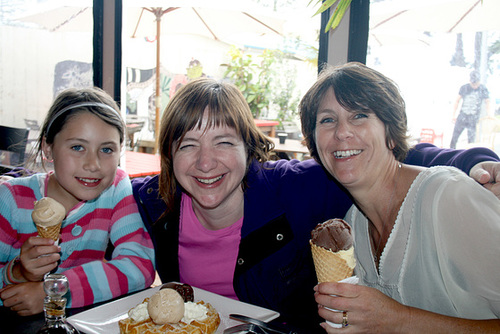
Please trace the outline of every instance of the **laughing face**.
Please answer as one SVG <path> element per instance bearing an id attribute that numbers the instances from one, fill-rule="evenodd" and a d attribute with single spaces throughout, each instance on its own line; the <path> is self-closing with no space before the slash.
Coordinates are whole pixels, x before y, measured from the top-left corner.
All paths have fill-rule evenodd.
<path id="1" fill-rule="evenodd" d="M 315 135 L 319 157 L 327 170 L 342 184 L 349 190 L 370 175 L 375 175 L 379 173 L 372 173 L 387 167 L 387 161 L 393 160 L 393 156 L 385 141 L 385 128 L 383 123 L 373 112 L 355 111 L 349 111 L 343 108 L 336 99 L 333 88 L 330 88 L 321 101 L 316 118 L 316 128 Z"/>
<path id="2" fill-rule="evenodd" d="M 43 148 L 45 155 L 54 161 L 54 173 L 50 178 L 48 191 L 50 196 L 64 203 L 67 208 L 73 206 L 79 202 L 95 199 L 107 188 L 111 185 L 114 180 L 120 157 L 120 134 L 116 127 L 108 124 L 96 116 L 88 112 L 81 112 L 68 119 L 61 130 L 54 138 L 53 144 L 49 145 L 44 141 Z"/>
<path id="3" fill-rule="evenodd" d="M 246 148 L 241 136 L 236 133 L 235 129 L 227 126 L 220 126 L 206 127 L 209 112 L 205 112 L 200 130 L 196 127 L 185 134 L 182 142 L 174 142 L 173 165 L 175 177 L 179 183 L 192 198 L 194 206 L 203 209 L 228 209 L 236 206 L 241 207 L 243 202 L 243 191 L 241 185 L 246 172 L 247 158 Z"/>

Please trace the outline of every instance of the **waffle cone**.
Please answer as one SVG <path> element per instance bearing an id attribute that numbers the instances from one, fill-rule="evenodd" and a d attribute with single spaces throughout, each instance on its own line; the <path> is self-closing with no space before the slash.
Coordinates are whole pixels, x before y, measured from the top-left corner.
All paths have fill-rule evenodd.
<path id="1" fill-rule="evenodd" d="M 44 226 L 36 225 L 39 237 L 54 239 L 52 240 L 57 241 L 59 238 L 60 231 L 62 223 L 61 223 L 59 224 L 58 224 L 46 227 Z"/>
<path id="2" fill-rule="evenodd" d="M 120 334 L 210 334 L 215 333 L 221 321 L 218 313 L 214 307 L 211 304 L 201 301 L 197 303 L 206 306 L 208 310 L 206 319 L 199 321 L 194 320 L 189 324 L 182 322 L 172 324 L 156 325 L 149 317 L 147 320 L 139 322 L 135 322 L 130 318 L 126 318 L 119 321 Z"/>
<path id="3" fill-rule="evenodd" d="M 335 253 L 322 247 L 317 246 L 310 241 L 313 258 L 318 281 L 319 283 L 326 282 L 336 282 L 344 279 L 353 275 L 353 268 L 349 267 L 346 260 L 341 257 L 338 253 Z"/>

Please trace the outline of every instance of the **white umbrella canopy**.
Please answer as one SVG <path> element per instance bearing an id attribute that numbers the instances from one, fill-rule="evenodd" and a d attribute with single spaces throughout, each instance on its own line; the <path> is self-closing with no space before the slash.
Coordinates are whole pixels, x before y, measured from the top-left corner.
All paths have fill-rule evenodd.
<path id="1" fill-rule="evenodd" d="M 64 6 L 44 10 L 42 7 L 38 13 L 22 17 L 17 19 L 19 21 L 35 25 L 43 29 L 53 32 L 92 32 L 93 26 L 93 18 L 92 7 Z"/>
<path id="2" fill-rule="evenodd" d="M 156 22 L 158 14 L 161 18 L 161 35 L 167 35 L 172 34 L 201 35 L 216 40 L 226 41 L 233 36 L 245 33 L 250 33 L 258 35 L 283 35 L 283 20 L 272 17 L 237 10 L 196 7 L 173 7 L 134 7 L 125 9 L 127 22 L 123 29 L 126 36 L 134 37 L 139 36 L 155 36 L 157 32 Z"/>
<path id="3" fill-rule="evenodd" d="M 269 35 L 282 36 L 284 20 L 268 13 L 264 13 L 254 8 L 248 8 L 246 2 L 221 0 L 204 1 L 190 0 L 169 0 L 129 1 L 125 0 L 123 4 L 123 24 L 122 29 L 124 37 L 146 37 L 150 39 L 156 39 L 157 46 L 156 63 L 156 134 L 159 130 L 160 106 L 160 41 L 162 35 L 194 35 L 203 36 L 220 42 L 238 40 L 238 36 L 249 33 L 259 36 L 265 36 Z M 52 32 L 92 32 L 93 16 L 92 7 L 80 6 L 60 6 L 49 10 L 18 19 L 23 22 L 32 23 Z"/>
<path id="4" fill-rule="evenodd" d="M 397 1 L 390 1 L 375 3 L 371 6 L 370 21 L 370 31 L 376 31 L 379 29 L 388 30 L 415 30 L 431 32 L 461 33 L 468 32 L 474 32 L 496 30 L 500 30 L 500 0 L 433 0 L 431 1 L 412 1 L 410 5 L 403 5 Z"/>
<path id="5" fill-rule="evenodd" d="M 284 20 L 268 12 L 264 13 L 255 9 L 238 8 L 234 5 L 228 6 L 214 6 L 212 2 L 182 1 L 165 1 L 147 2 L 139 2 L 149 6 L 137 6 L 136 2 L 130 2 L 124 9 L 123 33 L 125 37 L 154 37 L 158 34 L 165 35 L 175 35 L 180 34 L 205 36 L 212 39 L 224 41 L 240 34 L 247 33 L 258 35 L 283 35 Z M 18 21 L 35 24 L 44 29 L 54 32 L 73 32 L 92 31 L 93 14 L 92 7 L 72 6 L 60 6 L 17 19 Z M 157 14 L 161 19 L 161 30 L 157 31 Z M 199 5 L 199 7 L 191 6 L 191 4 Z"/>

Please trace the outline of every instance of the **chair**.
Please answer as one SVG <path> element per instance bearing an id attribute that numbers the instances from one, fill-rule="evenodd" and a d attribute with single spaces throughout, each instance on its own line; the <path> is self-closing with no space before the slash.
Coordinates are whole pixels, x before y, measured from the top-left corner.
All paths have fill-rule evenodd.
<path id="1" fill-rule="evenodd" d="M 429 128 L 424 128 L 421 130 L 420 137 L 420 143 L 430 143 L 440 147 L 443 147 L 443 133 L 437 135 L 433 129 Z M 436 145 L 436 139 L 439 139 L 440 143 L 440 145 Z"/>
<path id="2" fill-rule="evenodd" d="M 34 130 L 39 131 L 40 129 L 40 125 L 39 125 L 37 120 L 25 119 L 24 120 L 26 125 L 30 130 Z"/>
<path id="3" fill-rule="evenodd" d="M 26 126 L 30 131 L 29 132 L 28 143 L 27 141 L 28 148 L 31 148 L 38 140 L 39 135 L 40 131 L 40 125 L 39 125 L 37 120 L 28 119 L 24 119 Z"/>
<path id="4" fill-rule="evenodd" d="M 139 120 L 138 118 L 132 117 L 127 117 L 126 127 L 127 137 L 127 149 L 131 150 L 133 151 L 138 145 L 140 137 L 139 139 L 136 135 L 136 134 L 140 133 L 143 128 L 145 121 L 146 120 Z"/>
<path id="5" fill-rule="evenodd" d="M 475 147 L 480 146 L 489 148 L 493 150 L 495 149 L 496 134 L 500 132 L 500 120 L 494 117 L 487 117 L 482 118 L 478 121 L 476 133 L 476 142 L 471 144 L 470 143 L 470 147 Z"/>
<path id="6" fill-rule="evenodd" d="M 19 166 L 23 164 L 25 160 L 25 154 L 29 132 L 29 129 L 25 128 L 17 128 L 5 126 L 0 126 L 0 153 L 2 158 L 0 161 L 3 165 L 15 166 Z"/>
<path id="7" fill-rule="evenodd" d="M 282 124 L 283 125 L 283 129 L 288 135 L 287 139 L 295 139 L 299 140 L 302 139 L 302 134 L 301 130 L 295 122 L 291 121 L 283 121 Z"/>

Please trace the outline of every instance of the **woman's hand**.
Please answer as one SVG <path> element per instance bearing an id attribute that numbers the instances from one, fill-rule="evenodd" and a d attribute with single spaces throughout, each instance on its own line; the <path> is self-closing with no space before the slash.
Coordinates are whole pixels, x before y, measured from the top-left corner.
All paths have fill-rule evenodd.
<path id="1" fill-rule="evenodd" d="M 42 313 L 45 294 L 43 287 L 43 282 L 27 282 L 23 283 L 10 285 L 0 290 L 0 298 L 2 299 L 4 306 L 9 308 L 13 311 L 18 313 L 21 316 L 27 316 Z"/>
<path id="2" fill-rule="evenodd" d="M 325 322 L 321 324 L 327 333 L 444 333 L 500 333 L 500 319 L 475 320 L 446 316 L 420 309 L 403 305 L 374 288 L 346 283 L 322 283 L 315 287 L 315 298 L 319 306 L 318 314 L 324 319 L 342 325 L 343 317 L 343 311 L 347 311 L 347 326 L 343 328 L 333 328 Z M 340 310 L 340 312 L 334 312 L 324 307 Z"/>
<path id="3" fill-rule="evenodd" d="M 323 283 L 315 286 L 315 298 L 319 306 L 318 312 L 321 317 L 333 323 L 342 324 L 343 318 L 343 311 L 347 311 L 347 320 L 348 326 L 344 328 L 334 328 L 325 323 L 320 325 L 329 333 L 336 333 L 340 330 L 344 333 L 379 333 L 402 332 L 398 326 L 406 322 L 410 314 L 410 308 L 401 304 L 385 295 L 376 289 L 363 286 L 346 283 Z M 342 311 L 336 312 L 326 309 L 325 307 Z"/>
<path id="4" fill-rule="evenodd" d="M 52 239 L 37 237 L 31 237 L 21 246 L 20 262 L 15 265 L 13 271 L 15 278 L 23 278 L 27 281 L 35 282 L 42 281 L 45 274 L 57 267 L 60 256 L 60 247 L 54 244 Z"/>
<path id="5" fill-rule="evenodd" d="M 472 178 L 494 193 L 500 199 L 500 162 L 485 161 L 477 164 L 470 170 L 469 174 L 471 178 Z"/>

